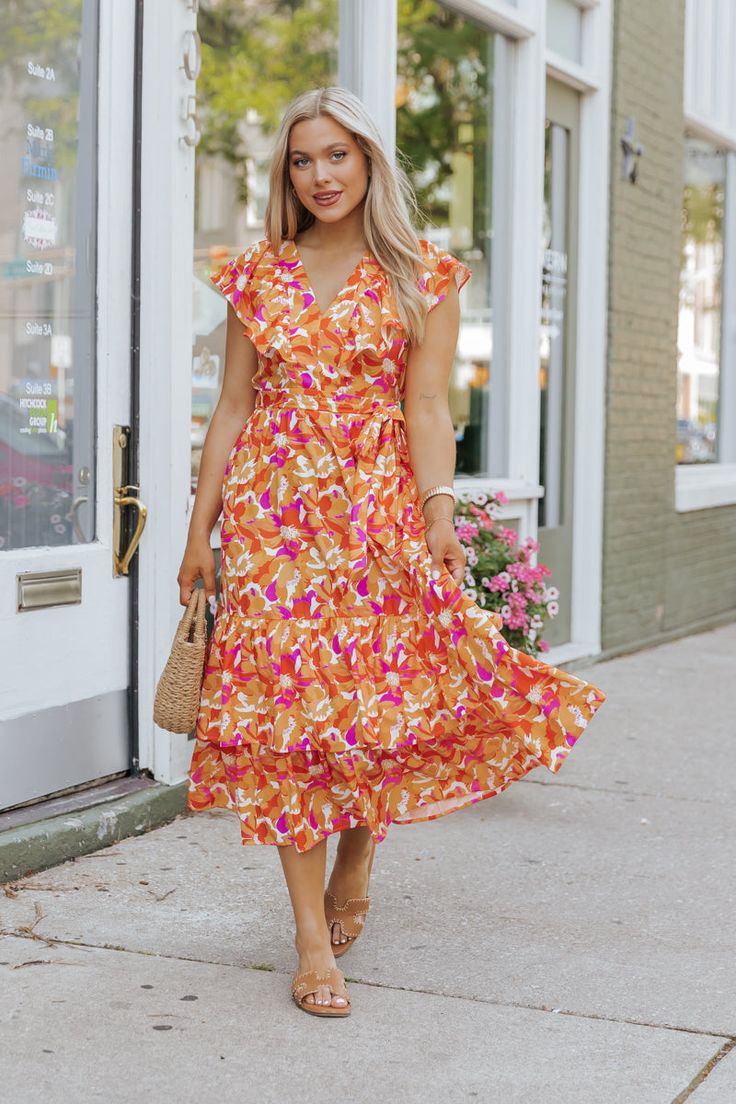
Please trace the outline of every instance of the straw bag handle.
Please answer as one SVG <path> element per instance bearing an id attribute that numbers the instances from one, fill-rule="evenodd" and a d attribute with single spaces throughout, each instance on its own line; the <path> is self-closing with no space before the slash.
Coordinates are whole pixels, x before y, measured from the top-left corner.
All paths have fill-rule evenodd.
<path id="1" fill-rule="evenodd" d="M 200 644 L 205 637 L 206 631 L 205 612 L 206 598 L 204 588 L 195 587 L 192 592 L 187 607 L 182 616 L 176 630 L 175 639 Z"/>

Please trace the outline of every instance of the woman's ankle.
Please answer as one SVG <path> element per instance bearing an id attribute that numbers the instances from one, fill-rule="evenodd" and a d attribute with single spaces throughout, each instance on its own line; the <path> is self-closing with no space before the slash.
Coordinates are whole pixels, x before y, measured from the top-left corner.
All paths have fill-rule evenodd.
<path id="1" fill-rule="evenodd" d="M 299 955 L 312 954 L 316 955 L 326 952 L 332 954 L 331 947 L 330 933 L 323 918 L 322 926 L 318 929 L 312 925 L 302 926 L 297 930 L 294 939 L 295 947 Z"/>
<path id="2" fill-rule="evenodd" d="M 336 860 L 342 865 L 361 865 L 369 861 L 372 853 L 373 840 L 369 835 L 367 839 L 347 839 L 341 836 L 336 849 Z"/>

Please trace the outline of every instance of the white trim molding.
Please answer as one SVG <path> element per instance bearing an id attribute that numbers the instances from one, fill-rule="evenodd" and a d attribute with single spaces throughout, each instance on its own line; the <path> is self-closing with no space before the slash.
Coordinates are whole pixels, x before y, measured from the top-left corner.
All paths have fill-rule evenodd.
<path id="1" fill-rule="evenodd" d="M 533 17 L 536 13 L 532 7 L 529 17 L 520 9 L 503 0 L 441 0 L 443 6 L 454 10 L 462 15 L 480 22 L 485 26 L 512 39 L 522 39 L 531 37 L 537 30 Z M 533 0 L 534 5 L 539 0 Z"/>
<path id="2" fill-rule="evenodd" d="M 723 128 L 712 121 L 692 111 L 686 111 L 684 116 L 686 132 L 694 136 L 710 142 L 717 146 L 736 149 L 736 128 Z"/>
<path id="3" fill-rule="evenodd" d="M 354 92 L 362 101 L 377 124 L 387 150 L 394 150 L 396 129 L 395 116 L 396 64 L 397 42 L 397 0 L 339 0 L 338 31 L 338 83 Z"/>
<path id="4" fill-rule="evenodd" d="M 589 92 L 598 91 L 599 83 L 587 67 L 565 58 L 548 47 L 545 51 L 547 74 L 581 92 Z"/>
<path id="5" fill-rule="evenodd" d="M 508 502 L 496 511 L 497 519 L 506 522 L 511 520 L 516 521 L 520 543 L 530 536 L 536 538 L 537 530 L 537 504 L 543 493 L 543 487 L 538 484 L 530 484 L 520 480 L 466 476 L 461 476 L 454 479 L 454 488 L 457 493 L 467 493 L 482 492 L 488 495 L 492 495 L 499 491 L 504 493 Z"/>
<path id="6" fill-rule="evenodd" d="M 721 277 L 721 334 L 719 376 L 718 463 L 694 466 L 680 465 L 676 467 L 675 486 L 676 509 L 680 512 L 736 503 L 736 328 L 736 155 L 736 69 L 733 64 L 736 47 L 736 8 L 731 0 L 686 0 L 684 105 L 685 133 L 726 151 L 725 214 L 723 221 L 723 267 Z"/>
<path id="7" fill-rule="evenodd" d="M 587 71 L 596 82 L 597 91 L 580 94 L 580 159 L 578 229 L 575 402 L 572 579 L 571 643 L 567 652 L 561 644 L 554 654 L 570 658 L 599 653 L 601 633 L 604 482 L 605 400 L 607 368 L 609 201 L 611 50 L 613 0 L 603 0 L 585 13 L 584 24 Z"/>
<path id="8" fill-rule="evenodd" d="M 685 49 L 684 104 L 686 117 L 691 120 L 702 120 L 711 130 L 724 136 L 728 135 L 727 144 L 733 145 L 736 138 L 736 68 L 732 62 L 736 53 L 736 6 L 732 0 L 686 0 L 685 15 Z"/>
<path id="9" fill-rule="evenodd" d="M 716 507 L 736 504 L 736 464 L 699 464 L 695 465 L 677 465 L 676 470 L 675 493 L 675 507 L 677 512 L 681 513 Z"/>
<path id="10" fill-rule="evenodd" d="M 139 550 L 139 713 L 140 766 L 149 769 L 156 780 L 170 785 L 184 778 L 192 750 L 185 736 L 169 733 L 154 725 L 152 714 L 156 681 L 166 661 L 180 613 L 176 576 L 186 542 L 190 501 L 191 351 L 192 262 L 194 238 L 194 147 L 183 140 L 191 135 L 191 108 L 197 86 L 187 77 L 182 61 L 186 32 L 195 30 L 196 13 L 182 4 L 144 4 L 142 112 L 140 391 L 140 461 L 143 499 L 152 506 Z M 165 278 L 160 275 L 163 258 Z"/>

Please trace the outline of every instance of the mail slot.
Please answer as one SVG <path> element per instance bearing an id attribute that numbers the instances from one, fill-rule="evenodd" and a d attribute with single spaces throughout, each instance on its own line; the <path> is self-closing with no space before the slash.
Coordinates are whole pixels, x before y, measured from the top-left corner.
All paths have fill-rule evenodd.
<path id="1" fill-rule="evenodd" d="M 81 603 L 81 568 L 75 568 L 64 571 L 55 571 L 17 574 L 17 611 L 25 611 Z"/>

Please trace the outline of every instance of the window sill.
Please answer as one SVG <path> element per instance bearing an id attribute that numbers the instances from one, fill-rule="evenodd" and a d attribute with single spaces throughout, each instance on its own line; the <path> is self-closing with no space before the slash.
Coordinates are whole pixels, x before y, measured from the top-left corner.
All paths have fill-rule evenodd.
<path id="1" fill-rule="evenodd" d="M 675 475 L 675 509 L 679 513 L 736 504 L 736 464 L 703 464 L 701 465 L 677 465 Z"/>
<path id="2" fill-rule="evenodd" d="M 541 485 L 499 477 L 456 475 L 453 482 L 456 492 L 466 492 L 481 491 L 488 493 L 502 490 L 510 501 L 537 500 L 543 496 L 545 490 Z"/>

